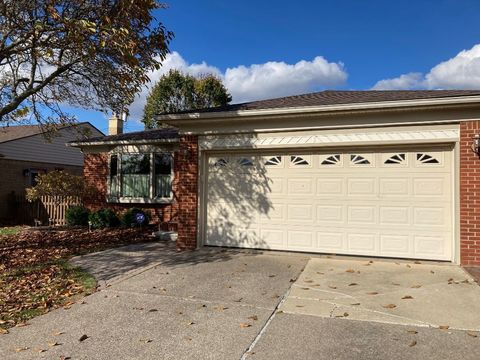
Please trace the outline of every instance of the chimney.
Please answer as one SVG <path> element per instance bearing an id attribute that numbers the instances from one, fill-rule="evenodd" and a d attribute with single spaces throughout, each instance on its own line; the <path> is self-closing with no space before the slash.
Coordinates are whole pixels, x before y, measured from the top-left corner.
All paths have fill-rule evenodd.
<path id="1" fill-rule="evenodd" d="M 122 119 L 118 117 L 116 113 L 113 113 L 109 121 L 108 135 L 115 135 L 122 134 L 123 132 L 123 121 Z"/>

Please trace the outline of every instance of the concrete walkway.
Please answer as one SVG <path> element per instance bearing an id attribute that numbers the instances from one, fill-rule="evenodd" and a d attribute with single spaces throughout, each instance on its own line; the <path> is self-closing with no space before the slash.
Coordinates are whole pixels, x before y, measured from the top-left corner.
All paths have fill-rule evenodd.
<path id="1" fill-rule="evenodd" d="M 60 309 L 31 320 L 29 326 L 11 329 L 10 334 L 0 336 L 0 359 L 58 359 L 64 357 L 75 359 L 380 359 L 477 359 L 480 348 L 478 332 L 455 329 L 477 329 L 479 289 L 458 267 L 429 264 L 400 263 L 360 260 L 340 260 L 296 254 L 239 250 L 203 249 L 199 251 L 178 253 L 170 245 L 155 243 L 115 249 L 74 259 L 75 264 L 83 266 L 96 275 L 101 285 L 100 291 L 67 309 Z M 383 308 L 384 303 L 396 303 L 396 308 Z M 449 325 L 448 330 L 435 328 L 438 324 Z M 401 299 L 408 294 L 414 299 Z M 88 337 L 82 341 L 78 340 L 84 335 Z"/>

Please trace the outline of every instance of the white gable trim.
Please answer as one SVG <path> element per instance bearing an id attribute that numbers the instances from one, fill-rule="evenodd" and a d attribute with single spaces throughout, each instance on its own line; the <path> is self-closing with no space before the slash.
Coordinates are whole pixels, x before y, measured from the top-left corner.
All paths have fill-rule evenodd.
<path id="1" fill-rule="evenodd" d="M 421 143 L 439 143 L 456 142 L 459 138 L 459 128 L 445 129 L 409 130 L 400 131 L 394 129 L 386 131 L 363 131 L 361 130 L 346 132 L 319 134 L 284 135 L 278 134 L 251 134 L 215 136 L 203 136 L 199 138 L 199 145 L 201 150 L 228 149 L 232 149 L 236 148 L 245 149 L 257 148 L 296 147 L 362 145 L 372 145 L 381 144 L 385 145 L 394 144 Z"/>

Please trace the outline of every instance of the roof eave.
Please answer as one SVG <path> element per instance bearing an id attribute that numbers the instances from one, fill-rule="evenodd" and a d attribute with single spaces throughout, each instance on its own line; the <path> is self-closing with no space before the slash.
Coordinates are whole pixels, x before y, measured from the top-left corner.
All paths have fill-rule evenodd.
<path id="1" fill-rule="evenodd" d="M 182 114 L 177 114 L 157 115 L 156 119 L 160 121 L 165 121 L 173 125 L 178 125 L 201 121 L 218 121 L 236 118 L 241 118 L 247 120 L 251 118 L 296 115 L 304 115 L 318 113 L 330 113 L 334 114 L 338 112 L 353 111 L 385 110 L 430 107 L 440 107 L 458 105 L 480 104 L 480 96 L 457 96 L 459 97 L 392 101 L 388 101 L 364 103 L 357 103 L 330 105 L 314 106 L 307 106 L 250 110 L 227 111 L 217 112 L 202 112 Z"/>
<path id="2" fill-rule="evenodd" d="M 157 144 L 169 144 L 178 143 L 178 138 L 174 139 L 159 139 L 137 140 L 129 140 L 107 141 L 95 141 L 91 142 L 87 141 L 77 142 L 72 142 L 66 143 L 67 146 L 72 147 L 78 147 L 82 148 L 84 147 L 112 145 L 134 145 Z"/>

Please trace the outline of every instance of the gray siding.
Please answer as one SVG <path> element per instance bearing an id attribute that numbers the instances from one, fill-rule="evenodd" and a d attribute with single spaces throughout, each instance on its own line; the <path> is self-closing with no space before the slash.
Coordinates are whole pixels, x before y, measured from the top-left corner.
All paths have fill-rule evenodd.
<path id="1" fill-rule="evenodd" d="M 36 161 L 48 163 L 83 166 L 83 155 L 78 148 L 67 147 L 66 143 L 71 141 L 78 140 L 80 136 L 76 129 L 69 128 L 65 128 L 58 131 L 58 135 L 53 138 L 51 142 L 47 142 L 42 135 L 37 135 L 10 141 L 4 143 L 0 143 L 0 153 L 6 159 L 10 159 L 26 161 Z M 104 135 L 88 124 L 81 125 L 81 127 L 87 127 L 91 129 L 91 137 L 101 136 Z"/>

